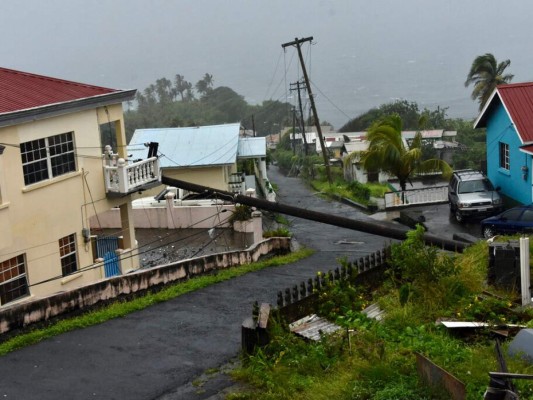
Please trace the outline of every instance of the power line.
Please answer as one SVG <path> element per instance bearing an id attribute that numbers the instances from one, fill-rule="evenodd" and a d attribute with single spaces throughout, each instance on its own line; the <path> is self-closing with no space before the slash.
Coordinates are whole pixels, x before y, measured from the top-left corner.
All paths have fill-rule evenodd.
<path id="1" fill-rule="evenodd" d="M 205 229 L 200 231 L 186 237 L 177 239 L 177 240 L 169 242 L 163 245 L 156 247 L 140 252 L 131 251 L 132 254 L 126 257 L 121 258 L 121 260 L 125 260 L 145 254 L 153 251 L 173 243 L 177 243 L 191 238 L 200 234 L 205 233 Z M 79 269 L 71 274 L 66 276 L 69 276 L 85 272 L 94 269 L 103 267 L 99 264 L 94 265 L 92 264 L 87 266 L 79 268 Z M 62 275 L 57 275 L 57 276 L 49 278 L 48 279 L 33 283 L 27 287 L 36 286 L 56 280 L 66 278 Z M 223 210 L 212 215 L 191 225 L 183 229 L 189 229 L 195 225 L 204 221 L 210 218 L 214 217 Z M 222 222 L 214 226 L 219 227 L 225 224 L 230 217 L 222 220 Z M 142 247 L 150 246 L 149 245 L 157 242 L 161 239 L 158 239 L 152 242 L 146 243 Z M 52 253 L 46 256 L 52 255 L 58 253 L 57 252 Z"/>

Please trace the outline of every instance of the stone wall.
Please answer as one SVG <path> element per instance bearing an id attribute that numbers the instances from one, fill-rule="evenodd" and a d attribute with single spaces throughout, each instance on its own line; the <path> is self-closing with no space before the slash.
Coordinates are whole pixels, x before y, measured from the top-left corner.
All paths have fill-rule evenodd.
<path id="1" fill-rule="evenodd" d="M 249 263 L 257 261 L 260 257 L 271 254 L 285 254 L 290 252 L 290 238 L 270 238 L 254 245 L 245 250 L 220 253 L 203 257 L 180 261 L 147 269 L 138 270 L 129 274 L 103 280 L 99 282 L 47 297 L 0 308 L 0 334 L 20 329 L 32 324 L 47 321 L 54 318 L 90 309 L 120 297 L 131 295 L 140 294 L 151 288 L 179 281 L 207 273 L 211 271 Z"/>

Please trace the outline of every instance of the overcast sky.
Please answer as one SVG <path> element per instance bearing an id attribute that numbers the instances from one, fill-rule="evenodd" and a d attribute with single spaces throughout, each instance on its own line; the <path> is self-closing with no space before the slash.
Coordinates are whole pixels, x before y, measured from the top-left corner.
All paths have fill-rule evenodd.
<path id="1" fill-rule="evenodd" d="M 526 0 L 298 0 L 0 0 L 0 66 L 113 88 L 141 90 L 162 76 L 171 79 L 178 73 L 194 83 L 207 72 L 213 75 L 215 86 L 229 86 L 251 103 L 259 103 L 267 99 L 286 101 L 286 85 L 297 80 L 300 73 L 295 48 L 282 49 L 281 44 L 298 38 L 314 36 L 314 44 L 303 48 L 310 73 L 320 119 L 332 122 L 336 128 L 372 107 L 398 99 L 418 102 L 421 107 L 449 107 L 448 114 L 453 117 L 475 118 L 477 106 L 469 97 L 471 89 L 463 87 L 466 75 L 475 56 L 491 51 L 498 60 L 511 59 L 508 71 L 515 74 L 514 82 L 533 80 L 533 1 Z"/>

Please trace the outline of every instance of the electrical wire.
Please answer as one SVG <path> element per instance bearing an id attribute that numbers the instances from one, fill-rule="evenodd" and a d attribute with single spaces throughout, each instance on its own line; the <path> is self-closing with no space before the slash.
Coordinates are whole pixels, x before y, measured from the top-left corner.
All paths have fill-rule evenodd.
<path id="1" fill-rule="evenodd" d="M 126 260 L 134 257 L 138 257 L 143 254 L 150 252 L 171 244 L 186 240 L 198 235 L 206 233 L 204 229 L 199 232 L 197 232 L 186 237 L 177 239 L 177 240 L 169 242 L 163 245 L 140 252 L 138 250 L 137 252 L 133 251 L 131 255 L 121 258 L 121 260 Z M 76 271 L 71 274 L 67 275 L 68 276 L 74 275 L 80 273 L 97 268 L 101 268 L 102 264 L 98 264 L 94 265 L 90 265 L 80 268 Z M 33 283 L 31 285 L 27 285 L 28 287 L 32 287 L 36 286 L 56 280 L 66 278 L 62 275 L 57 275 L 57 276 L 49 278 L 48 279 Z M 185 229 L 191 228 L 191 227 L 208 219 L 215 217 L 216 213 L 210 216 L 191 225 Z M 145 244 L 141 247 L 145 247 L 156 242 L 159 242 L 159 237 L 157 240 Z M 224 225 L 227 221 L 229 218 L 224 219 L 220 225 Z M 48 255 L 58 254 L 56 250 L 56 252 Z M 217 225 L 216 227 L 221 227 Z"/>

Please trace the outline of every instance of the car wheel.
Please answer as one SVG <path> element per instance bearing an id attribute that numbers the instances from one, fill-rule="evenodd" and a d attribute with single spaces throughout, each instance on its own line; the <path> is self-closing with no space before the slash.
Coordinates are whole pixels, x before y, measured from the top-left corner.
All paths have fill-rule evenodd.
<path id="1" fill-rule="evenodd" d="M 495 236 L 494 228 L 490 226 L 485 226 L 483 229 L 483 236 L 488 239 L 494 236 Z"/>
<path id="2" fill-rule="evenodd" d="M 455 212 L 455 217 L 456 221 L 460 223 L 464 221 L 464 217 L 457 209 Z"/>

